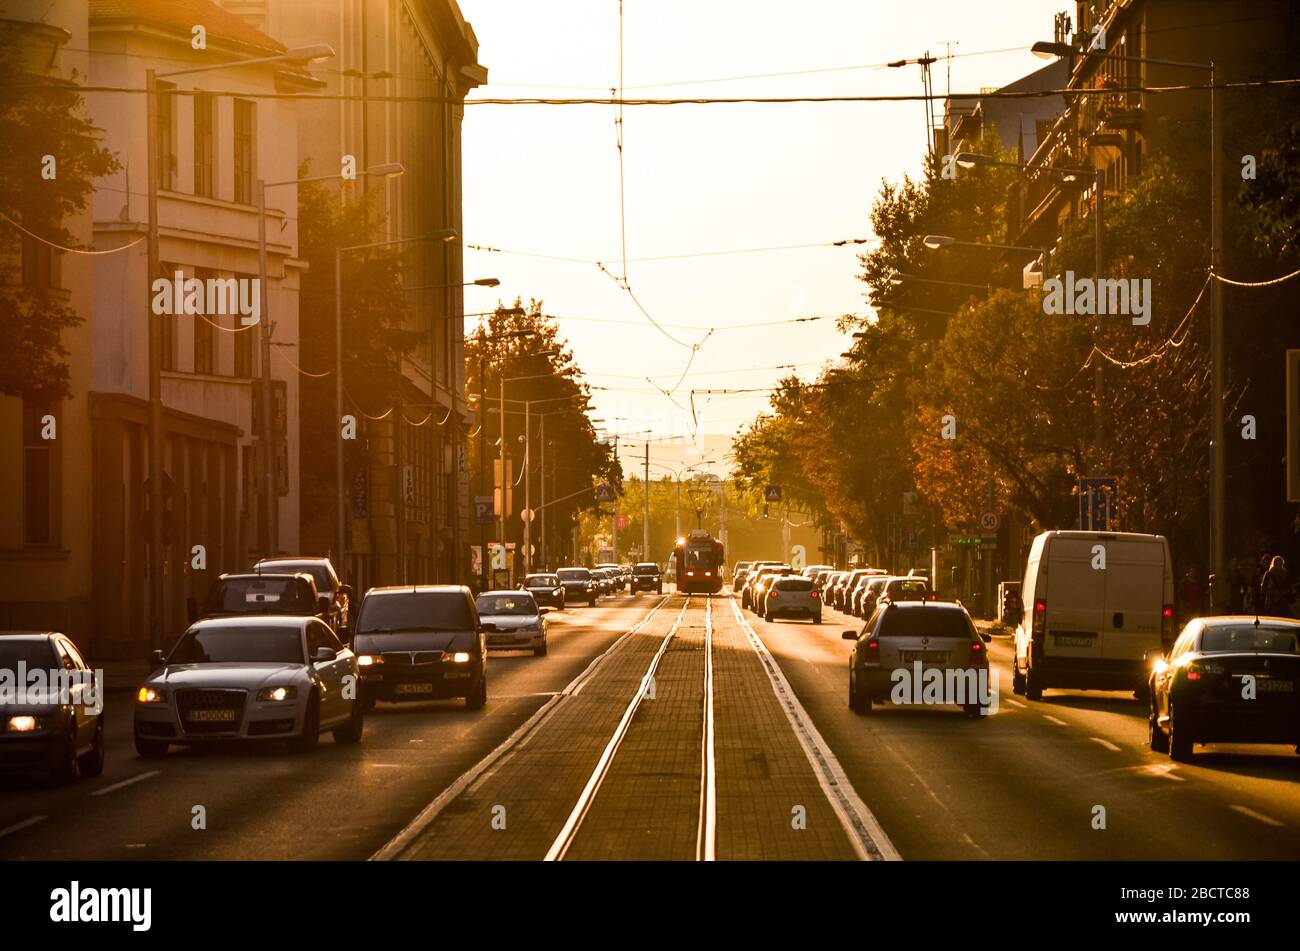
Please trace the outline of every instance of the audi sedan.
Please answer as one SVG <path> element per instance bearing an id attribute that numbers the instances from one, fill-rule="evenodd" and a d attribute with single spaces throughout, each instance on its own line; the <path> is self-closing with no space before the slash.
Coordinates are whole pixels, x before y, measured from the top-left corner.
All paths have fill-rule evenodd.
<path id="1" fill-rule="evenodd" d="M 596 606 L 599 593 L 596 579 L 592 571 L 584 567 L 567 567 L 559 569 L 556 573 L 564 589 L 567 602 L 574 603 L 584 600 L 591 606 Z"/>
<path id="2" fill-rule="evenodd" d="M 500 590 L 481 593 L 476 600 L 476 607 L 485 636 L 488 649 L 531 650 L 535 656 L 544 656 L 548 653 L 546 616 L 548 609 L 539 607 L 532 595 L 525 591 Z"/>
<path id="3" fill-rule="evenodd" d="M 134 732 L 136 751 L 146 759 L 164 755 L 172 744 L 188 745 L 214 741 L 287 741 L 302 753 L 316 748 L 321 732 L 331 730 L 337 743 L 359 743 L 363 734 L 363 708 L 359 691 L 357 658 L 322 620 L 298 616 L 249 616 L 200 620 L 189 627 L 168 655 L 154 651 L 155 670 L 137 689 L 134 716 Z"/>
<path id="4" fill-rule="evenodd" d="M 1300 682 L 1300 622 L 1291 619 L 1249 616 L 1206 617 L 1192 620 L 1179 635 L 1166 658 L 1155 661 L 1150 678 L 1149 747 L 1182 762 L 1192 758 L 1195 743 L 1286 744 L 1300 752 L 1300 702 L 1296 683 Z"/>

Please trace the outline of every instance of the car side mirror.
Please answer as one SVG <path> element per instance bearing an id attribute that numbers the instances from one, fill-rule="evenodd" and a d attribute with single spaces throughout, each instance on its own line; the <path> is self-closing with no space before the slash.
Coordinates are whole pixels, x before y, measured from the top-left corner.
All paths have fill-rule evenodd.
<path id="1" fill-rule="evenodd" d="M 333 661 L 337 659 L 337 652 L 332 648 L 324 646 L 317 648 L 312 658 L 314 663 L 323 663 Z"/>
<path id="2" fill-rule="evenodd" d="M 991 642 L 992 638 L 988 633 L 981 631 L 980 636 L 983 642 L 987 644 Z"/>
<path id="3" fill-rule="evenodd" d="M 546 607 L 539 607 L 539 616 L 545 616 L 550 612 L 550 608 Z"/>
<path id="4" fill-rule="evenodd" d="M 165 666 L 165 657 L 163 651 L 159 650 L 151 651 L 150 657 L 151 671 L 156 670 L 164 666 Z"/>
<path id="5" fill-rule="evenodd" d="M 851 630 L 847 630 L 842 633 L 842 639 L 856 641 L 859 637 L 859 633 Z"/>
<path id="6" fill-rule="evenodd" d="M 331 600 L 328 594 L 319 594 L 317 598 L 317 609 L 320 614 L 328 614 L 331 607 Z"/>

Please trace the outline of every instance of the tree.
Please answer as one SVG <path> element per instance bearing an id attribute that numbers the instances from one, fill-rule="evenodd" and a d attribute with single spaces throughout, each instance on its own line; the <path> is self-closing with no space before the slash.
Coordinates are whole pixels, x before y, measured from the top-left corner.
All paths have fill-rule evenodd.
<path id="1" fill-rule="evenodd" d="M 34 281 L 14 264 L 26 256 L 38 261 L 59 255 L 54 246 L 78 247 L 77 239 L 64 226 L 65 219 L 84 210 L 93 188 L 93 179 L 115 172 L 119 164 L 109 151 L 98 146 L 98 131 L 85 115 L 83 101 L 75 85 L 45 76 L 48 45 L 28 46 L 21 23 L 0 23 L 0 207 L 11 221 L 0 221 L 0 314 L 6 329 L 6 358 L 0 362 L 0 395 L 52 400 L 69 396 L 67 352 L 59 340 L 63 331 L 81 323 L 82 318 L 38 278 Z"/>

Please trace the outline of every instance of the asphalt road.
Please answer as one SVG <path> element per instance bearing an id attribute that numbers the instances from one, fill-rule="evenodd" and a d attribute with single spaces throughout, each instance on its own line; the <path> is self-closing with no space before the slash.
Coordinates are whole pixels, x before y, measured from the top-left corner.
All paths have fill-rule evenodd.
<path id="1" fill-rule="evenodd" d="M 961 716 L 955 707 L 877 707 L 869 717 L 856 715 L 847 708 L 847 660 L 852 645 L 840 637 L 844 629 L 861 629 L 862 621 L 827 609 L 819 627 L 802 621 L 766 622 L 746 611 L 746 616 L 780 664 L 804 706 L 856 788 L 904 859 L 1290 859 L 1300 857 L 1300 758 L 1290 746 L 1198 746 L 1193 764 L 1178 764 L 1148 749 L 1144 707 L 1127 692 L 1049 690 L 1039 704 L 1011 694 L 1010 638 L 994 637 L 990 657 L 999 674 L 1000 702 L 997 714 L 972 720 Z M 1097 806 L 1104 807 L 1105 829 L 1094 829 Z"/>
<path id="2" fill-rule="evenodd" d="M 503 740 L 661 599 L 646 593 L 603 599 L 596 608 L 582 606 L 549 616 L 550 655 L 540 659 L 521 652 L 493 653 L 489 661 L 489 702 L 481 712 L 467 712 L 460 700 L 392 705 L 381 703 L 366 719 L 364 740 L 358 747 L 339 746 L 326 734 L 316 752 L 300 756 L 281 746 L 175 748 L 162 760 L 142 760 L 134 753 L 129 693 L 111 691 L 106 701 L 108 760 L 103 776 L 60 788 L 39 777 L 0 777 L 0 859 L 365 859 L 378 850 L 442 790 Z M 194 807 L 205 807 L 206 830 L 194 829 Z"/>

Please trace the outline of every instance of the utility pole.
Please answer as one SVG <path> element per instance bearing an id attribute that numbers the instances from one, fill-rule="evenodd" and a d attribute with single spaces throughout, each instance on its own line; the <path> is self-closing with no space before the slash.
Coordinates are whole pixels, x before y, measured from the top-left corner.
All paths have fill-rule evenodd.
<path id="1" fill-rule="evenodd" d="M 487 405 L 485 371 L 485 358 L 486 336 L 482 325 L 480 325 L 479 340 L 479 367 L 478 382 L 480 418 L 479 437 L 480 497 L 486 497 L 486 488 L 488 459 L 486 455 L 486 425 Z M 485 522 L 479 518 L 478 530 L 480 555 L 481 591 L 489 590 L 489 566 Z"/>
<path id="2" fill-rule="evenodd" d="M 1211 294 L 1211 341 L 1212 385 L 1211 441 L 1212 445 L 1211 546 L 1211 569 L 1213 576 L 1211 610 L 1221 610 L 1226 607 L 1226 450 L 1224 432 L 1224 393 L 1226 356 L 1224 344 L 1224 294 L 1222 281 L 1223 245 L 1222 185 L 1221 177 L 1222 126 L 1215 65 L 1212 61 L 1209 65 L 1211 108 L 1211 157 L 1210 162 L 1212 211 L 1211 260 L 1212 281 Z"/>
<path id="3" fill-rule="evenodd" d="M 499 454 L 500 472 L 499 476 L 500 494 L 500 510 L 498 514 L 498 543 L 505 549 L 505 516 L 507 493 L 506 449 L 505 435 L 506 415 L 504 373 L 503 371 L 499 383 L 499 423 Z"/>
<path id="4" fill-rule="evenodd" d="M 644 479 L 643 485 L 644 497 L 643 539 L 642 560 L 650 561 L 649 532 L 650 506 L 649 497 L 650 490 L 649 475 L 649 440 L 647 439 L 645 446 Z"/>
<path id="5" fill-rule="evenodd" d="M 618 496 L 615 491 L 612 506 L 612 540 L 611 545 L 613 552 L 612 562 L 618 563 L 617 524 L 618 514 Z M 613 438 L 614 440 L 614 459 L 618 460 L 618 443 L 619 437 L 616 433 Z"/>
<path id="6" fill-rule="evenodd" d="M 525 574 L 531 573 L 532 562 L 531 553 L 531 522 L 534 514 L 531 510 L 530 498 L 531 478 L 531 444 L 530 439 L 531 401 L 525 401 L 525 424 L 523 464 L 524 472 L 524 511 L 527 515 L 524 521 L 523 529 L 524 562 Z M 504 417 L 504 406 L 502 414 Z"/>
<path id="7" fill-rule="evenodd" d="M 163 548 L 163 418 L 161 394 L 162 330 L 159 320 L 169 317 L 148 312 L 149 367 L 149 442 L 148 465 L 149 472 L 150 540 L 149 547 L 150 645 L 152 650 L 162 649 L 164 593 L 162 572 L 164 563 Z M 157 82 L 155 71 L 149 68 L 146 72 L 147 204 L 148 227 L 147 236 L 146 303 L 153 298 L 152 282 L 160 272 L 158 207 Z"/>
<path id="8" fill-rule="evenodd" d="M 260 407 L 263 496 L 262 530 L 260 547 L 264 556 L 271 557 L 278 552 L 278 494 L 275 482 L 274 433 L 270 362 L 271 346 L 271 324 L 268 303 L 268 256 L 266 232 L 265 180 L 258 179 L 257 186 L 259 289 L 261 324 L 260 328 L 261 396 Z"/>
<path id="9" fill-rule="evenodd" d="M 539 548 L 543 570 L 549 566 L 546 550 L 547 546 L 546 521 L 546 484 L 545 451 L 546 444 L 545 435 L 545 422 L 546 414 L 541 414 L 540 421 L 539 467 L 540 473 L 540 543 Z"/>

